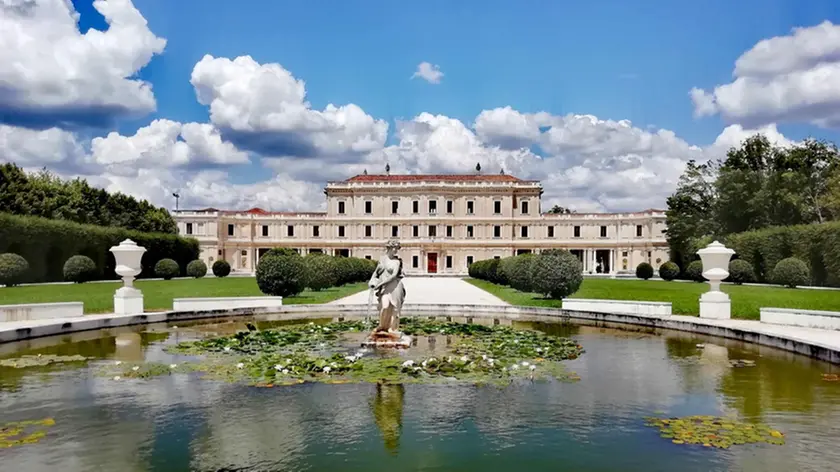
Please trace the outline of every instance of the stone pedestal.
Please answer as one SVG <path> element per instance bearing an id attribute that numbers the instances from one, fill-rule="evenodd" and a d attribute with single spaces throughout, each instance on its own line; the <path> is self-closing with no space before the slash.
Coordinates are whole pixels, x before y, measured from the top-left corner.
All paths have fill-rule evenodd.
<path id="1" fill-rule="evenodd" d="M 366 340 L 362 342 L 362 347 L 377 348 L 391 348 L 406 349 L 410 347 L 412 342 L 412 337 L 400 332 L 395 333 L 379 332 L 373 332 Z"/>
<path id="2" fill-rule="evenodd" d="M 700 318 L 719 319 L 731 319 L 731 302 L 728 295 L 726 293 L 719 291 L 710 291 L 701 295 L 700 300 Z"/>
<path id="3" fill-rule="evenodd" d="M 142 314 L 144 311 L 144 306 L 143 295 L 141 291 L 133 287 L 128 287 L 124 286 L 116 291 L 114 297 L 114 313 L 118 315 L 125 315 Z"/>

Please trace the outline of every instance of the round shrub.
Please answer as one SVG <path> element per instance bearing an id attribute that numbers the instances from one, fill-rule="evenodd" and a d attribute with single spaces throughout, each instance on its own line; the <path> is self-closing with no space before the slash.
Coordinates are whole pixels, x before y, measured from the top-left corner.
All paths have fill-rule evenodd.
<path id="1" fill-rule="evenodd" d="M 225 277 L 229 275 L 231 271 L 230 265 L 227 261 L 223 260 L 218 260 L 213 263 L 212 267 L 212 271 L 215 277 Z"/>
<path id="2" fill-rule="evenodd" d="M 188 264 L 186 268 L 186 272 L 187 276 L 196 278 L 200 278 L 204 277 L 207 273 L 207 265 L 201 260 L 197 259 L 192 261 Z"/>
<path id="3" fill-rule="evenodd" d="M 749 262 L 739 259 L 731 261 L 729 265 L 729 274 L 728 281 L 732 282 L 739 285 L 745 283 L 753 283 L 756 279 L 755 272 L 753 267 Z"/>
<path id="4" fill-rule="evenodd" d="M 262 257 L 271 256 L 301 256 L 298 252 L 291 248 L 279 247 L 281 248 L 273 248 L 266 252 Z"/>
<path id="5" fill-rule="evenodd" d="M 640 279 L 647 280 L 653 277 L 654 271 L 652 265 L 646 262 L 643 262 L 637 265 L 636 272 L 636 277 Z"/>
<path id="6" fill-rule="evenodd" d="M 159 260 L 154 267 L 154 272 L 156 276 L 165 280 L 169 280 L 180 275 L 180 268 L 175 260 L 167 258 Z"/>
<path id="7" fill-rule="evenodd" d="M 256 281 L 261 292 L 267 295 L 287 297 L 297 295 L 304 290 L 307 279 L 306 266 L 301 256 L 277 256 L 269 257 L 263 256 L 258 263 L 256 271 Z"/>
<path id="8" fill-rule="evenodd" d="M 666 281 L 671 281 L 675 279 L 679 276 L 680 271 L 679 267 L 675 262 L 668 261 L 659 266 L 659 277 Z"/>
<path id="9" fill-rule="evenodd" d="M 94 261 L 89 257 L 82 255 L 75 255 L 67 259 L 63 267 L 63 273 L 65 281 L 78 283 L 82 283 L 94 280 L 97 276 L 98 271 Z"/>
<path id="10" fill-rule="evenodd" d="M 10 287 L 22 283 L 29 270 L 29 264 L 21 255 L 11 253 L 0 254 L 0 284 Z"/>
<path id="11" fill-rule="evenodd" d="M 698 260 L 692 262 L 685 268 L 685 275 L 688 280 L 692 280 L 698 282 L 703 282 L 705 279 L 702 274 L 703 269 L 702 265 L 702 261 Z"/>
<path id="12" fill-rule="evenodd" d="M 510 266 L 506 270 L 506 275 L 512 288 L 522 292 L 532 292 L 531 270 L 531 265 L 536 256 L 529 253 L 516 256 L 514 256 Z"/>
<path id="13" fill-rule="evenodd" d="M 773 283 L 792 288 L 808 284 L 810 280 L 810 273 L 807 265 L 802 260 L 793 257 L 789 257 L 778 262 L 772 272 L 771 277 Z"/>
<path id="14" fill-rule="evenodd" d="M 529 279 L 531 286 L 529 290 L 554 299 L 562 299 L 576 292 L 580 287 L 583 281 L 582 265 L 576 256 L 567 251 L 552 251 L 531 257 L 529 267 L 530 275 Z"/>
<path id="15" fill-rule="evenodd" d="M 303 257 L 306 268 L 307 275 L 306 286 L 314 291 L 318 291 L 335 286 L 338 284 L 338 268 L 334 257 L 327 255 L 314 253 Z"/>

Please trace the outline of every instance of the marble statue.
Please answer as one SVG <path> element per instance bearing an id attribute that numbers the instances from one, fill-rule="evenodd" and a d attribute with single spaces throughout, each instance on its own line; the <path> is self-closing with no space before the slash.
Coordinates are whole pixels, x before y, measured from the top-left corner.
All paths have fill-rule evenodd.
<path id="1" fill-rule="evenodd" d="M 401 340 L 404 336 L 399 331 L 399 319 L 406 292 L 402 280 L 404 276 L 402 260 L 398 257 L 397 252 L 401 247 L 398 240 L 392 239 L 386 244 L 386 254 L 381 257 L 375 270 L 369 282 L 369 286 L 375 295 L 378 301 L 379 322 L 371 336 L 372 341 L 380 340 L 394 342 Z"/>

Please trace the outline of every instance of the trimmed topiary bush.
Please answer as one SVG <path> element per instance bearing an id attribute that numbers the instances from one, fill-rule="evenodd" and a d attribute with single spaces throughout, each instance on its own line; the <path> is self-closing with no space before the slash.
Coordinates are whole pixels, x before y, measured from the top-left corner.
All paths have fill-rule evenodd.
<path id="1" fill-rule="evenodd" d="M 297 295 L 304 290 L 307 280 L 306 264 L 301 256 L 264 256 L 259 260 L 256 271 L 256 281 L 261 292 L 267 295 L 287 297 Z"/>
<path id="2" fill-rule="evenodd" d="M 521 292 L 533 292 L 533 287 L 531 277 L 531 265 L 535 257 L 534 254 L 529 253 L 515 256 L 512 257 L 511 265 L 506 270 L 506 276 L 511 287 Z"/>
<path id="3" fill-rule="evenodd" d="M 186 268 L 186 272 L 187 276 L 196 278 L 200 278 L 204 277 L 207 273 L 207 266 L 201 259 L 197 259 L 192 261 L 188 264 Z"/>
<path id="4" fill-rule="evenodd" d="M 220 259 L 214 262 L 212 266 L 212 271 L 214 276 L 222 278 L 227 276 L 230 274 L 231 270 L 230 264 L 225 260 Z"/>
<path id="5" fill-rule="evenodd" d="M 273 248 L 266 252 L 262 257 L 271 256 L 301 256 L 298 252 L 291 248 L 280 247 L 278 248 Z"/>
<path id="6" fill-rule="evenodd" d="M 789 257 L 778 262 L 772 272 L 771 276 L 771 280 L 776 284 L 791 288 L 808 284 L 810 279 L 810 273 L 806 264 L 801 260 L 793 257 Z"/>
<path id="7" fill-rule="evenodd" d="M 647 280 L 653 277 L 654 273 L 654 269 L 653 269 L 652 265 L 646 262 L 642 262 L 637 266 L 636 271 L 636 277 L 640 279 Z"/>
<path id="8" fill-rule="evenodd" d="M 728 281 L 739 285 L 745 283 L 750 283 L 755 282 L 756 278 L 753 266 L 749 262 L 739 259 L 731 261 L 729 265 L 729 274 Z"/>
<path id="9" fill-rule="evenodd" d="M 580 287 L 583 281 L 582 265 L 576 256 L 567 251 L 559 250 L 554 250 L 528 258 L 530 263 L 526 262 L 524 266 L 530 270 L 529 278 L 530 284 L 529 291 L 535 292 L 554 299 L 562 299 L 576 292 Z"/>
<path id="10" fill-rule="evenodd" d="M 98 275 L 97 267 L 92 259 L 83 255 L 75 255 L 66 260 L 63 268 L 63 272 L 65 281 L 77 283 L 83 283 L 96 279 Z"/>
<path id="11" fill-rule="evenodd" d="M 167 259 L 162 259 L 156 263 L 154 267 L 154 271 L 156 276 L 165 280 L 169 280 L 180 275 L 180 268 L 175 260 L 166 258 Z"/>
<path id="12" fill-rule="evenodd" d="M 307 275 L 306 286 L 314 291 L 318 291 L 338 285 L 337 284 L 339 279 L 338 274 L 338 267 L 334 257 L 327 255 L 314 253 L 303 257 L 306 268 Z"/>
<path id="13" fill-rule="evenodd" d="M 685 270 L 685 275 L 686 279 L 695 281 L 696 282 L 703 282 L 705 279 L 702 274 L 702 261 L 698 260 L 694 260 L 688 265 Z"/>
<path id="14" fill-rule="evenodd" d="M 17 254 L 11 253 L 0 254 L 0 284 L 4 285 L 8 287 L 18 285 L 24 281 L 29 270 L 29 265 L 25 258 Z"/>
<path id="15" fill-rule="evenodd" d="M 494 283 L 502 283 L 502 280 L 498 271 L 500 265 L 501 259 L 497 259 L 489 259 L 473 262 L 468 268 L 469 275 L 474 278 L 488 281 Z"/>
<path id="16" fill-rule="evenodd" d="M 659 271 L 659 277 L 666 281 L 671 281 L 675 279 L 679 276 L 680 271 L 679 267 L 675 262 L 667 261 L 660 266 Z"/>

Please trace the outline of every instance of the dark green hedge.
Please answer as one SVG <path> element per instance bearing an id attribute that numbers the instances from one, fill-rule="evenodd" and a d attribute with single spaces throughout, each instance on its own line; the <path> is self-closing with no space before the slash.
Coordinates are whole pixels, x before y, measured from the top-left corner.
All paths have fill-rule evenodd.
<path id="1" fill-rule="evenodd" d="M 840 287 L 840 222 L 818 224 L 776 227 L 730 235 L 726 237 L 725 244 L 736 251 L 738 258 L 749 262 L 753 267 L 758 281 L 764 283 L 772 283 L 772 271 L 781 260 L 791 257 L 795 257 L 803 261 L 808 266 L 810 274 L 810 285 Z"/>
<path id="2" fill-rule="evenodd" d="M 65 262 L 71 257 L 78 254 L 91 258 L 95 263 L 99 274 L 106 279 L 117 279 L 114 271 L 115 263 L 113 255 L 108 249 L 129 238 L 147 249 L 142 258 L 143 270 L 139 277 L 154 277 L 154 266 L 160 259 L 169 258 L 175 260 L 183 272 L 189 262 L 198 258 L 199 248 L 197 240 L 164 233 L 145 233 L 113 227 L 103 227 L 35 217 L 19 216 L 0 213 L 0 253 L 11 252 L 24 256 L 30 267 L 24 282 L 48 282 L 64 280 L 63 269 Z"/>

